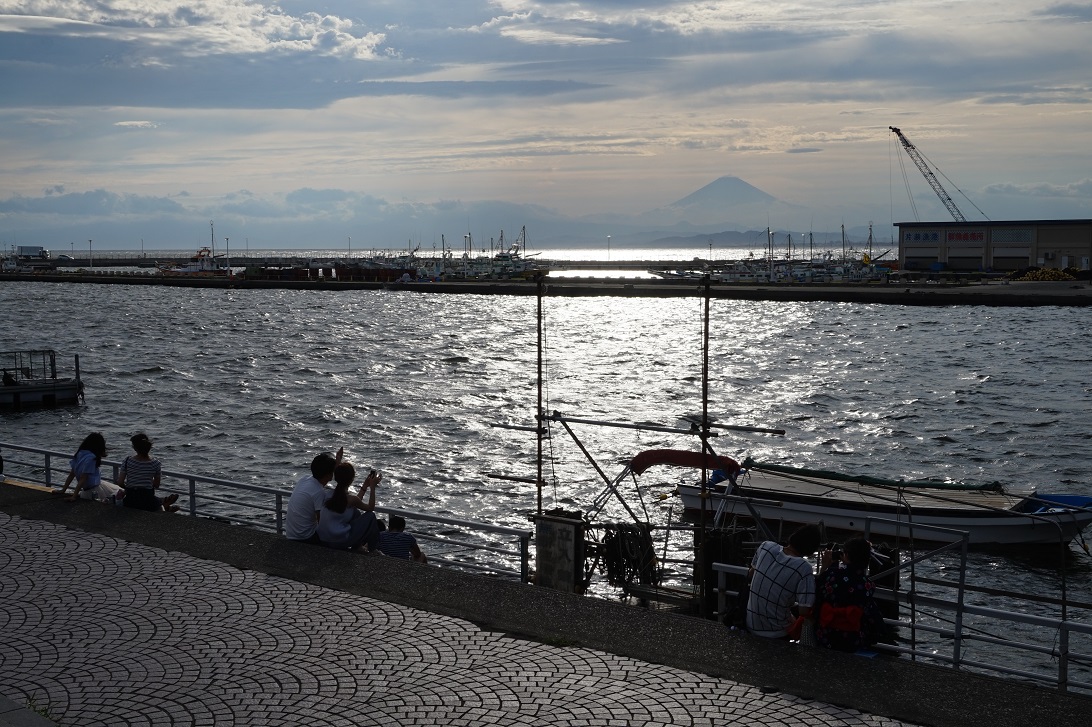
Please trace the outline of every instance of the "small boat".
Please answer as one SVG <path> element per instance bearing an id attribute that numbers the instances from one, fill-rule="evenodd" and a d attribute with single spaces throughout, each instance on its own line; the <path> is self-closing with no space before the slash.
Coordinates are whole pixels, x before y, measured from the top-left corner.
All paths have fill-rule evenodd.
<path id="1" fill-rule="evenodd" d="M 1009 490 L 996 483 L 981 486 L 935 481 L 903 481 L 784 466 L 758 464 L 748 459 L 741 465 L 731 458 L 680 450 L 650 450 L 633 457 L 627 469 L 637 475 L 660 463 L 708 470 L 716 474 L 707 481 L 705 509 L 718 522 L 729 516 L 797 524 L 820 523 L 828 529 L 869 533 L 882 538 L 900 538 L 931 543 L 953 542 L 966 532 L 971 546 L 1030 545 L 1057 545 L 1083 538 L 1082 532 L 1092 521 L 1092 497 L 1080 495 L 1040 494 L 1033 489 Z M 685 510 L 697 512 L 704 507 L 701 484 L 680 484 L 677 489 Z"/>
<path id="2" fill-rule="evenodd" d="M 30 407 L 47 407 L 78 403 L 83 396 L 84 386 L 79 374 L 79 356 L 75 356 L 75 376 L 67 378 L 59 378 L 57 374 L 56 351 L 46 349 L 12 351 L 0 353 L 0 368 L 2 372 L 2 385 L 0 389 L 0 408 L 19 409 Z"/>
<path id="3" fill-rule="evenodd" d="M 224 255 L 214 255 L 209 247 L 202 247 L 191 257 L 190 261 L 182 265 L 158 265 L 161 274 L 168 275 L 218 275 L 227 274 L 230 269 L 226 264 L 222 264 L 219 260 Z"/>

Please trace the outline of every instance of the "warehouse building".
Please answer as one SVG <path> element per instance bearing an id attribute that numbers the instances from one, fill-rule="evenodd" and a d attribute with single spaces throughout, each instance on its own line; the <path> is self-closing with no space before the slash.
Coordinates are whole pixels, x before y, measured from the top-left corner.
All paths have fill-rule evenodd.
<path id="1" fill-rule="evenodd" d="M 899 252 L 900 270 L 973 272 L 978 271 L 1007 272 L 1030 267 L 1088 270 L 1092 259 L 1092 220 L 1042 220 L 963 222 L 911 222 L 895 223 L 899 230 Z"/>

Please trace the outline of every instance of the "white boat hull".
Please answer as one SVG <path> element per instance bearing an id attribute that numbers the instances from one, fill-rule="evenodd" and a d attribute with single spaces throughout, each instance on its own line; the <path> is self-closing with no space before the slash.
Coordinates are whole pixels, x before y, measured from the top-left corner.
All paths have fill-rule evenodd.
<path id="1" fill-rule="evenodd" d="M 993 492 L 908 489 L 903 491 L 904 506 L 896 506 L 897 492 L 861 484 L 814 479 L 784 478 L 778 475 L 754 473 L 742 479 L 743 487 L 728 498 L 709 490 L 706 507 L 711 515 L 723 507 L 722 514 L 752 518 L 752 511 L 768 523 L 780 521 L 797 524 L 822 523 L 825 528 L 858 532 L 869 532 L 876 536 L 928 542 L 953 542 L 965 531 L 971 545 L 1040 545 L 1068 543 L 1092 522 L 1092 510 L 1045 505 L 1036 512 L 1026 512 L 1025 498 L 1033 493 L 1009 494 Z M 699 511 L 703 508 L 700 485 L 680 485 L 678 489 L 685 510 Z M 948 529 L 942 531 L 920 525 Z"/>

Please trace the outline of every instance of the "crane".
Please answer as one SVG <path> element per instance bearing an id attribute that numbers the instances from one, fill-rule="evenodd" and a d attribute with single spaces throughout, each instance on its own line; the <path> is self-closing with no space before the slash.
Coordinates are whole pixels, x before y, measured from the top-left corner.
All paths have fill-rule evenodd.
<path id="1" fill-rule="evenodd" d="M 934 191 L 946 207 L 955 220 L 959 222 L 967 222 L 966 218 L 941 184 L 921 153 L 903 134 L 899 128 L 890 125 L 889 130 L 895 133 L 908 155 L 918 168 Z"/>

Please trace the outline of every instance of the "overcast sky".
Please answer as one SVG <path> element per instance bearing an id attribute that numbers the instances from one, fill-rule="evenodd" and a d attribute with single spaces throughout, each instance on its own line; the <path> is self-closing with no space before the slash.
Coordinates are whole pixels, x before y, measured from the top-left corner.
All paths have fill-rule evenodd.
<path id="1" fill-rule="evenodd" d="M 434 229 L 436 209 L 483 215 L 482 201 L 530 205 L 563 218 L 634 215 L 672 203 L 720 177 L 736 176 L 784 202 L 807 207 L 815 230 L 949 217 L 887 128 L 898 125 L 944 176 L 940 179 L 968 219 L 1089 218 L 1092 209 L 1092 4 L 1007 0 L 711 1 L 393 0 L 290 0 L 276 4 L 234 0 L 0 0 L 0 242 L 60 244 L 100 236 L 105 247 L 186 247 L 207 240 L 212 219 L 219 234 L 257 246 L 338 246 L 349 235 L 358 246 L 395 247 L 410 238 L 462 235 L 463 229 Z M 500 230 L 501 220 L 466 219 L 467 226 Z M 779 220 L 747 220 L 758 229 Z"/>

